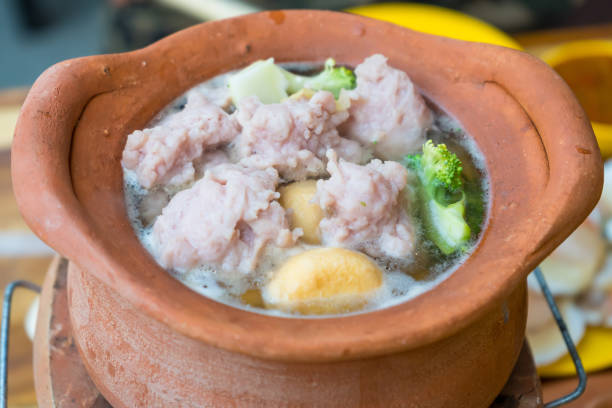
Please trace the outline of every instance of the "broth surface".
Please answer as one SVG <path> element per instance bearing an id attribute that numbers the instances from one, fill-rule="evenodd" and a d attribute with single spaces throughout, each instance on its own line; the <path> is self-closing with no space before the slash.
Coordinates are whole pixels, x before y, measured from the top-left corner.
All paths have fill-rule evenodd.
<path id="1" fill-rule="evenodd" d="M 410 205 L 409 213 L 416 222 L 416 245 L 413 258 L 404 260 L 395 258 L 377 257 L 373 259 L 383 272 L 383 284 L 359 313 L 386 307 L 409 300 L 431 289 L 449 276 L 467 258 L 479 239 L 488 204 L 488 183 L 482 155 L 474 141 L 464 132 L 459 123 L 432 103 L 427 103 L 435 116 L 434 126 L 427 131 L 427 138 L 437 143 L 445 143 L 451 151 L 457 154 L 463 165 L 463 177 L 466 194 L 466 218 L 472 231 L 470 249 L 462 253 L 446 256 L 425 238 L 416 213 L 416 206 Z M 323 245 L 310 245 L 298 240 L 295 246 L 288 248 L 278 248 L 271 245 L 266 248 L 252 276 L 245 276 L 237 273 L 221 278 L 213 266 L 205 265 L 186 270 L 169 269 L 169 273 L 196 292 L 223 303 L 257 312 L 291 316 L 287 313 L 276 310 L 265 309 L 261 296 L 261 289 L 269 279 L 269 273 L 277 268 L 290 257 L 310 249 L 318 248 Z M 154 218 L 175 194 L 191 185 L 187 184 L 176 188 L 155 188 L 148 190 L 140 185 L 134 172 L 124 169 L 124 188 L 128 215 L 140 241 L 151 254 L 156 254 L 152 231 Z M 200 84 L 188 92 L 196 90 L 213 99 L 221 94 L 231 73 L 227 73 Z M 149 127 L 161 122 L 171 115 L 181 111 L 185 107 L 186 96 L 181 95 L 150 122 Z M 285 64 L 286 69 L 302 72 L 314 72 L 320 65 L 310 64 Z M 403 192 L 408 204 L 415 198 L 410 183 Z M 232 146 L 226 145 L 217 149 L 232 158 Z M 231 113 L 235 108 L 230 105 L 223 108 Z"/>

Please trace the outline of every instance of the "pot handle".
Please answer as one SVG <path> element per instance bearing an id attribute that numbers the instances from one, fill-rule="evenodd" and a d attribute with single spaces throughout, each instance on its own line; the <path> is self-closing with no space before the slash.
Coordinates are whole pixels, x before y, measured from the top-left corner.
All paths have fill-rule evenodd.
<path id="1" fill-rule="evenodd" d="M 108 266 L 104 257 L 105 249 L 97 231 L 93 229 L 72 187 L 70 168 L 70 155 L 73 132 L 88 102 L 96 96 L 113 90 L 120 86 L 109 72 L 108 66 L 116 56 L 108 55 L 81 58 L 62 62 L 47 69 L 37 80 L 31 89 L 21 109 L 14 136 L 11 152 L 11 170 L 14 194 L 20 211 L 29 227 L 47 244 L 69 259 L 75 259 L 76 255 L 89 261 L 85 268 L 96 264 Z M 98 277 L 108 282 L 112 281 L 112 268 L 107 268 L 111 275 Z M 75 237 L 89 237 L 79 240 L 75 246 Z"/>
<path id="2" fill-rule="evenodd" d="M 492 47 L 488 59 L 495 61 L 490 70 L 491 81 L 500 86 L 519 103 L 531 121 L 539 136 L 545 153 L 548 166 L 547 182 L 543 189 L 539 206 L 534 214 L 538 219 L 538 231 L 535 236 L 541 237 L 534 245 L 528 264 L 535 266 L 570 234 L 587 216 L 596 204 L 601 193 L 603 182 L 603 166 L 599 148 L 589 121 L 584 111 L 563 79 L 546 64 L 534 57 L 522 52 L 507 49 L 507 53 L 499 53 L 498 47 Z M 527 80 L 523 79 L 524 71 L 514 67 L 529 65 L 531 77 Z M 567 145 L 567 140 L 559 135 L 572 134 L 573 145 Z"/>

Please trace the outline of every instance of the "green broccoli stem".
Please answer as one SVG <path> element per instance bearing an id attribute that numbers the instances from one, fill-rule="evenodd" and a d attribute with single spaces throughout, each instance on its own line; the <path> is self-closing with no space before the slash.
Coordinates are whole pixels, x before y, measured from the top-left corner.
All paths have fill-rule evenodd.
<path id="1" fill-rule="evenodd" d="M 281 102 L 282 100 L 304 88 L 310 89 L 314 91 L 324 90 L 332 93 L 337 100 L 342 89 L 353 89 L 356 85 L 356 76 L 351 70 L 344 67 L 335 67 L 335 62 L 331 57 L 327 60 L 323 71 L 314 76 L 305 76 L 294 74 L 275 64 L 273 58 L 268 59 L 257 61 L 230 77 L 228 84 L 233 103 L 237 105 L 244 98 L 250 96 L 257 96 L 261 102 L 268 104 Z"/>
<path id="2" fill-rule="evenodd" d="M 449 255 L 464 248 L 471 235 L 470 228 L 464 219 L 465 215 L 465 197 L 463 193 L 461 199 L 451 204 L 445 205 L 441 204 L 427 193 L 427 189 L 422 186 L 419 189 L 420 194 L 419 199 L 421 203 L 421 216 L 423 220 L 424 230 L 427 236 L 440 250 L 444 255 Z"/>
<path id="3" fill-rule="evenodd" d="M 328 58 L 325 63 L 324 70 L 318 74 L 313 76 L 305 76 L 294 74 L 281 68 L 282 71 L 288 83 L 287 92 L 292 94 L 304 88 L 315 90 L 315 91 L 324 90 L 331 92 L 337 100 L 339 96 L 341 89 L 353 89 L 356 85 L 356 79 L 354 73 L 350 70 L 344 67 L 336 67 L 334 59 Z"/>
<path id="4" fill-rule="evenodd" d="M 282 72 L 286 79 L 288 84 L 287 87 L 287 93 L 290 95 L 295 93 L 304 88 L 305 82 L 307 81 L 308 77 L 303 76 L 294 74 L 286 70 L 282 69 Z"/>
<path id="5" fill-rule="evenodd" d="M 460 177 L 462 168 L 461 163 L 454 153 L 450 152 L 443 143 L 436 146 L 428 140 L 423 147 L 423 154 L 410 155 L 406 157 L 406 166 L 416 171 L 418 182 L 418 198 L 424 231 L 427 236 L 444 254 L 448 255 L 465 248 L 471 234 L 471 230 L 465 219 L 466 199 L 463 183 Z"/>
<path id="6" fill-rule="evenodd" d="M 434 180 L 424 182 L 424 187 L 427 191 L 428 195 L 434 199 L 438 203 L 443 206 L 447 206 L 454 203 L 458 202 L 464 198 L 463 192 L 461 188 L 451 189 L 435 180 Z"/>

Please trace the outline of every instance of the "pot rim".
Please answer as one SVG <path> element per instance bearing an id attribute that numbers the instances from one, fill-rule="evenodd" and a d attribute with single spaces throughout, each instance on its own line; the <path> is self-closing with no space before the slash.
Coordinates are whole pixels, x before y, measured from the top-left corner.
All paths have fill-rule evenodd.
<path id="1" fill-rule="evenodd" d="M 416 32 L 392 24 L 345 13 L 309 10 L 289 10 L 258 13 L 231 19 L 209 22 L 181 31 L 143 49 L 124 54 L 88 57 L 62 62 L 46 70 L 32 87 L 19 117 L 12 150 L 12 172 L 15 195 L 26 222 L 42 240 L 111 287 L 144 312 L 185 335 L 224 349 L 268 359 L 312 362 L 362 358 L 414 348 L 447 337 L 469 325 L 493 307 L 499 306 L 520 281 L 586 217 L 600 196 L 603 174 L 600 154 L 587 118 L 566 85 L 547 65 L 523 53 L 501 47 L 453 40 Z M 155 270 L 134 270 L 131 257 L 122 256 L 113 243 L 112 230 L 102 230 L 90 216 L 73 187 L 75 155 L 72 138 L 91 102 L 98 96 L 153 84 L 140 79 L 138 70 L 167 58 L 174 67 L 176 57 L 189 62 L 181 49 L 203 39 L 204 46 L 230 60 L 225 71 L 253 61 L 261 51 L 273 56 L 286 50 L 272 41 L 285 35 L 331 36 L 335 40 L 321 46 L 320 53 L 338 52 L 340 64 L 358 57 L 341 48 L 337 42 L 357 40 L 368 44 L 394 37 L 395 52 L 389 51 L 390 64 L 402 60 L 404 52 L 428 51 L 433 47 L 438 54 L 452 53 L 463 60 L 457 62 L 479 72 L 463 76 L 459 68 L 439 73 L 450 83 L 457 82 L 474 96 L 479 92 L 507 99 L 514 109 L 520 109 L 531 125 L 515 132 L 518 140 L 536 137 L 541 149 L 529 163 L 538 161 L 541 174 L 534 176 L 531 201 L 516 204 L 502 188 L 513 178 L 485 156 L 491 175 L 490 212 L 480 240 L 469 259 L 448 278 L 424 294 L 402 304 L 366 313 L 326 318 L 289 318 L 263 315 L 228 306 L 199 295 L 178 282 L 158 266 Z M 196 84 L 175 66 L 175 75 L 183 90 Z M 449 95 L 442 107 L 460 107 L 459 96 Z M 310 61 L 317 52 L 307 47 L 300 51 L 301 60 Z M 477 130 L 473 121 L 465 129 L 472 134 Z M 440 102 L 435 92 L 427 94 L 430 99 Z M 421 78 L 413 78 L 418 86 L 424 85 Z"/>

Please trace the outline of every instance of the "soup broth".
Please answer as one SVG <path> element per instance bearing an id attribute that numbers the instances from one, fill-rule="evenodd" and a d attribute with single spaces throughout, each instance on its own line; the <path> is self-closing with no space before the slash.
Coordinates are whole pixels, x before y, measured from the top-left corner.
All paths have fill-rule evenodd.
<path id="1" fill-rule="evenodd" d="M 460 158 L 463 166 L 462 176 L 465 188 L 466 218 L 472 232 L 468 249 L 446 256 L 425 236 L 420 218 L 419 207 L 415 202 L 414 174 L 409 170 L 409 182 L 403 192 L 405 208 L 415 226 L 415 245 L 413 256 L 402 260 L 395 257 L 377 256 L 371 258 L 382 271 L 383 283 L 358 312 L 368 311 L 404 302 L 429 290 L 446 278 L 467 258 L 479 239 L 485 218 L 488 200 L 488 185 L 484 162 L 476 144 L 455 119 L 434 104 L 428 101 L 428 105 L 434 115 L 433 125 L 427 131 L 426 137 L 436 143 L 443 143 Z M 196 292 L 220 302 L 252 311 L 280 315 L 292 315 L 283 311 L 266 308 L 262 299 L 261 290 L 270 279 L 270 273 L 278 268 L 293 256 L 325 245 L 312 245 L 299 240 L 292 247 L 282 248 L 271 245 L 265 247 L 253 272 L 247 275 L 238 272 L 220 274 L 214 265 L 201 265 L 189 269 L 171 268 L 167 271 Z M 192 186 L 193 182 L 174 187 L 157 187 L 146 189 L 141 185 L 133 171 L 124 169 L 124 187 L 127 209 L 131 223 L 141 243 L 152 254 L 156 253 L 153 231 L 154 222 L 161 211 L 177 193 Z M 227 101 L 226 94 L 228 79 L 234 73 L 228 73 L 216 77 L 195 87 L 188 92 L 199 92 L 211 100 L 215 100 L 228 113 L 234 112 L 235 106 Z M 149 127 L 162 123 L 185 107 L 187 93 L 173 102 L 151 121 Z M 317 64 L 285 64 L 286 68 L 294 72 L 313 73 L 321 68 Z M 234 163 L 236 159 L 231 142 L 217 146 L 216 151 L 227 156 Z M 201 175 L 196 171 L 195 180 L 202 177 L 204 170 Z"/>

